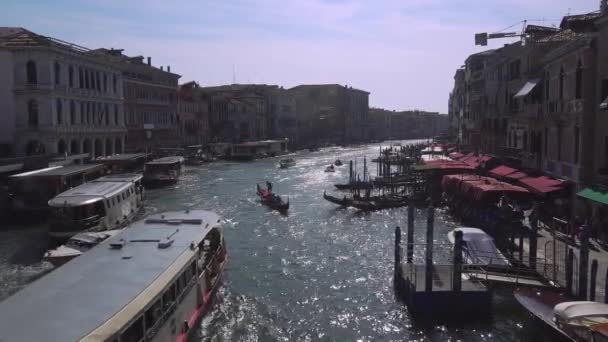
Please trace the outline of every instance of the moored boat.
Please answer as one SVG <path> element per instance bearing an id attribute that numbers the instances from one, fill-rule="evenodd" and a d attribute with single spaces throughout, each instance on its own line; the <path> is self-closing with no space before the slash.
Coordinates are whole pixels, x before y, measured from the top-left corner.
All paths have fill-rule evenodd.
<path id="1" fill-rule="evenodd" d="M 110 237 L 118 233 L 121 230 L 108 230 L 110 231 L 98 232 L 86 232 L 77 234 L 71 237 L 65 244 L 49 250 L 44 255 L 43 260 L 50 262 L 55 266 L 60 266 L 78 256 L 89 250 Z"/>
<path id="2" fill-rule="evenodd" d="M 185 168 L 185 159 L 181 156 L 170 156 L 156 159 L 145 164 L 143 178 L 143 182 L 148 185 L 161 185 L 169 183 L 174 183 L 178 181 Z"/>
<path id="3" fill-rule="evenodd" d="M 337 183 L 333 185 L 339 190 L 362 190 L 371 189 L 373 188 L 373 184 L 369 182 L 359 181 L 355 181 L 343 184 L 339 184 Z"/>
<path id="4" fill-rule="evenodd" d="M 335 166 L 342 166 L 343 164 L 343 162 L 339 159 L 337 159 L 334 163 Z"/>
<path id="5" fill-rule="evenodd" d="M 608 330 L 605 328 L 608 323 L 608 304 L 586 301 L 578 301 L 562 293 L 552 290 L 542 290 L 530 288 L 520 288 L 515 291 L 514 295 L 517 301 L 527 310 L 533 315 L 542 321 L 549 327 L 563 338 L 573 341 L 582 342 L 595 342 L 608 340 Z"/>
<path id="6" fill-rule="evenodd" d="M 144 191 L 141 184 L 142 176 L 138 174 L 119 174 L 106 176 L 73 188 L 58 195 L 48 202 L 51 209 L 51 214 L 49 220 L 49 234 L 53 239 L 65 240 L 78 233 L 111 230 L 122 227 L 132 221 L 143 207 Z"/>
<path id="7" fill-rule="evenodd" d="M 283 159 L 279 161 L 279 167 L 283 169 L 285 169 L 296 165 L 296 163 L 294 159 L 292 158 L 286 158 L 288 159 Z"/>
<path id="8" fill-rule="evenodd" d="M 335 204 L 346 207 L 352 204 L 353 199 L 349 198 L 345 196 L 342 198 L 335 197 L 330 195 L 327 195 L 325 191 L 324 191 L 323 195 L 324 199 Z"/>
<path id="9" fill-rule="evenodd" d="M 499 250 L 494 243 L 494 239 L 482 230 L 477 228 L 465 227 L 460 227 L 453 230 L 448 233 L 448 240 L 453 244 L 455 241 L 455 232 L 460 230 L 463 234 L 463 251 L 465 255 L 465 262 L 469 264 L 482 265 L 503 266 L 507 266 L 510 264 L 507 258 Z"/>
<path id="10" fill-rule="evenodd" d="M 12 296 L 0 303 L 0 340 L 7 341 L 184 341 L 194 332 L 196 324 L 211 306 L 216 293 L 221 283 L 226 257 L 226 249 L 219 217 L 211 212 L 199 210 L 180 212 L 169 212 L 154 215 L 136 223 L 79 257 L 32 283 Z"/>
<path id="11" fill-rule="evenodd" d="M 332 164 L 328 166 L 327 166 L 325 170 L 325 172 L 329 172 L 331 173 L 335 172 L 335 169 L 333 164 Z"/>

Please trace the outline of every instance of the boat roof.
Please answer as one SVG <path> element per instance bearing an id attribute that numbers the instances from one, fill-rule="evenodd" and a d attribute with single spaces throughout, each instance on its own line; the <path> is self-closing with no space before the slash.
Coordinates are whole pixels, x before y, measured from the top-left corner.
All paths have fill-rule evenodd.
<path id="1" fill-rule="evenodd" d="M 147 288 L 182 256 L 196 253 L 190 247 L 192 242 L 199 243 L 219 221 L 218 215 L 209 211 L 195 210 L 191 211 L 169 212 L 153 215 L 147 219 L 133 223 L 129 229 L 125 229 L 77 258 L 56 269 L 0 303 L 0 340 L 4 342 L 23 341 L 76 341 L 86 336 L 115 316 Z M 169 235 L 174 241 L 168 248 L 158 248 L 158 241 L 165 241 Z M 120 244 L 121 240 L 126 242 L 122 249 L 110 249 L 110 244 Z"/>
<path id="2" fill-rule="evenodd" d="M 138 159 L 147 157 L 149 155 L 146 153 L 129 153 L 125 154 L 117 154 L 105 157 L 98 158 L 95 160 L 101 162 L 108 161 L 130 161 Z"/>
<path id="3" fill-rule="evenodd" d="M 49 205 L 53 207 L 74 206 L 90 204 L 113 196 L 122 191 L 127 187 L 131 186 L 132 182 L 98 182 L 95 181 L 91 182 L 85 183 L 61 193 L 49 201 Z"/>
<path id="4" fill-rule="evenodd" d="M 565 302 L 555 305 L 554 310 L 554 315 L 557 316 L 566 321 L 574 319 L 586 317 L 603 316 L 608 316 L 608 304 L 601 303 L 597 302 L 583 301 L 572 301 L 570 302 Z"/>
<path id="5" fill-rule="evenodd" d="M 85 164 L 83 165 L 73 165 L 63 166 L 51 167 L 44 169 L 31 171 L 10 176 L 11 178 L 32 177 L 38 177 L 61 176 L 68 176 L 76 174 L 89 172 L 99 170 L 104 166 L 101 164 Z"/>
<path id="6" fill-rule="evenodd" d="M 184 157 L 180 156 L 167 156 L 169 157 L 164 157 L 156 159 L 146 163 L 146 165 L 156 165 L 171 164 L 180 163 L 185 161 Z"/>
<path id="7" fill-rule="evenodd" d="M 127 173 L 123 174 L 117 174 L 109 175 L 93 180 L 93 182 L 136 182 L 142 179 L 143 175 L 142 174 L 134 173 Z"/>

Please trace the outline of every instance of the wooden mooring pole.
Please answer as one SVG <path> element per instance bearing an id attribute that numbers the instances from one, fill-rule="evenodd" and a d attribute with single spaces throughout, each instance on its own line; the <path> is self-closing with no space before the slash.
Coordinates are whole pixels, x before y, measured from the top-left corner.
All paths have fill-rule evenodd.
<path id="1" fill-rule="evenodd" d="M 606 272 L 604 286 L 604 303 L 607 304 L 608 304 L 608 269 L 607 267 Z"/>
<path id="2" fill-rule="evenodd" d="M 395 230 L 395 249 L 394 274 L 395 279 L 397 279 L 400 275 L 401 253 L 401 230 L 399 226 L 397 226 Z"/>
<path id="3" fill-rule="evenodd" d="M 407 240 L 407 250 L 406 254 L 407 258 L 407 263 L 413 263 L 414 245 L 414 214 L 415 212 L 414 207 L 411 203 L 408 207 L 408 211 Z"/>
<path id="4" fill-rule="evenodd" d="M 452 282 L 453 285 L 452 290 L 456 292 L 460 292 L 462 287 L 462 265 L 463 259 L 462 255 L 463 235 L 462 231 L 457 230 L 454 235 L 455 240 L 454 247 L 454 254 L 453 258 L 454 262 L 454 269 Z"/>
<path id="5" fill-rule="evenodd" d="M 595 301 L 596 295 L 596 285 L 598 266 L 598 261 L 595 259 L 592 260 L 590 275 L 590 287 L 589 300 L 591 301 Z"/>
<path id="6" fill-rule="evenodd" d="M 531 225 L 532 231 L 531 229 L 531 234 L 529 240 L 529 267 L 534 270 L 536 270 L 537 257 L 537 253 L 538 243 L 537 245 L 538 237 L 538 224 L 536 220 L 532 220 Z"/>
<path id="7" fill-rule="evenodd" d="M 567 261 L 565 266 L 566 278 L 566 293 L 569 295 L 573 295 L 573 275 L 574 257 L 573 250 L 569 248 L 567 252 Z M 607 272 L 607 276 L 608 278 L 608 274 Z"/>
<path id="8" fill-rule="evenodd" d="M 580 299 L 584 300 L 587 298 L 588 280 L 589 250 L 589 225 L 584 225 L 580 235 L 580 241 L 581 243 L 579 259 L 579 272 L 578 295 Z"/>
<path id="9" fill-rule="evenodd" d="M 432 292 L 433 268 L 433 253 L 434 219 L 434 209 L 432 205 L 428 208 L 427 225 L 426 243 L 425 278 L 425 292 Z"/>

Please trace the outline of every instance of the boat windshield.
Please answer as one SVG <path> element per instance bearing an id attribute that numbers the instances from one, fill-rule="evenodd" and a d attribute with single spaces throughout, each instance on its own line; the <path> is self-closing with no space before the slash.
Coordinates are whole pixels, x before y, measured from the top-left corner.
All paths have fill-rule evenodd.
<path id="1" fill-rule="evenodd" d="M 76 206 L 52 207 L 51 214 L 51 218 L 55 221 L 61 221 L 65 222 L 76 221 L 80 221 L 105 216 L 105 208 L 101 200 L 96 202 L 84 205 Z"/>

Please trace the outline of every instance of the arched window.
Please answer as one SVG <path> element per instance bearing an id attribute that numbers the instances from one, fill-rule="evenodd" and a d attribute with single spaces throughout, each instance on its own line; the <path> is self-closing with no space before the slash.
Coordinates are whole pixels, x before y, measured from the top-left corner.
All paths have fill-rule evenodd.
<path id="1" fill-rule="evenodd" d="M 27 83 L 30 84 L 37 84 L 37 67 L 35 62 L 30 60 L 26 64 L 26 73 Z"/>
<path id="2" fill-rule="evenodd" d="M 113 93 L 116 94 L 117 92 L 117 80 L 116 75 L 113 75 Z"/>
<path id="3" fill-rule="evenodd" d="M 59 85 L 60 83 L 60 76 L 61 68 L 59 63 L 57 62 L 55 62 L 54 65 L 54 73 L 55 85 Z"/>
<path id="4" fill-rule="evenodd" d="M 90 89 L 89 76 L 89 72 L 86 68 L 84 71 L 85 88 L 86 89 Z"/>
<path id="5" fill-rule="evenodd" d="M 75 123 L 76 118 L 76 114 L 75 101 L 74 100 L 70 100 L 70 125 L 74 125 Z"/>
<path id="6" fill-rule="evenodd" d="M 72 65 L 70 65 L 68 69 L 68 80 L 69 86 L 70 88 L 74 87 L 74 70 Z"/>
<path id="7" fill-rule="evenodd" d="M 85 84 L 84 81 L 83 68 L 81 67 L 79 67 L 79 86 L 81 89 L 84 88 Z"/>
<path id="8" fill-rule="evenodd" d="M 57 124 L 60 125 L 62 124 L 62 103 L 61 99 L 57 99 L 56 102 L 57 121 Z"/>
<path id="9" fill-rule="evenodd" d="M 96 87 L 97 91 L 101 91 L 101 81 L 100 74 L 97 70 L 96 73 Z"/>
<path id="10" fill-rule="evenodd" d="M 545 75 L 545 99 L 547 103 L 549 101 L 550 93 L 550 75 L 548 71 Z"/>
<path id="11" fill-rule="evenodd" d="M 85 124 L 85 103 L 86 102 L 82 101 L 80 103 L 80 123 L 81 125 Z"/>
<path id="12" fill-rule="evenodd" d="M 559 79 L 559 99 L 562 100 L 563 100 L 564 96 L 564 73 L 563 66 L 560 70 Z"/>
<path id="13" fill-rule="evenodd" d="M 575 93 L 576 99 L 581 99 L 582 97 L 582 76 L 583 78 L 582 64 L 580 60 L 579 59 L 577 66 L 576 72 L 576 76 Z"/>
<path id="14" fill-rule="evenodd" d="M 106 92 L 107 92 L 107 77 L 106 73 L 103 73 L 103 91 Z"/>
<path id="15" fill-rule="evenodd" d="M 109 111 L 109 106 L 106 102 L 105 107 L 104 115 L 105 117 L 105 125 L 108 126 L 109 124 L 109 120 L 110 116 Z"/>
<path id="16" fill-rule="evenodd" d="M 38 126 L 39 121 L 38 118 L 38 105 L 36 101 L 36 100 L 31 99 L 33 100 L 28 101 L 28 125 L 34 127 Z"/>

